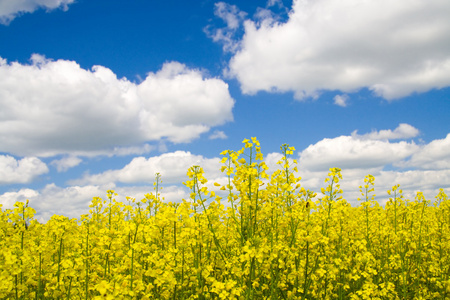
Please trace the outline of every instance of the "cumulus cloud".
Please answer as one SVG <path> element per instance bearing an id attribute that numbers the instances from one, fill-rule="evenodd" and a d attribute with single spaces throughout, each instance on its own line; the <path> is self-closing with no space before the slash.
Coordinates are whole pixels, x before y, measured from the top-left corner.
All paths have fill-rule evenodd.
<path id="1" fill-rule="evenodd" d="M 330 167 L 338 167 L 342 169 L 343 178 L 340 183 L 344 193 L 343 197 L 353 205 L 358 205 L 357 197 L 361 197 L 359 187 L 363 182 L 365 174 L 375 175 L 375 188 L 376 200 L 383 206 L 389 198 L 386 191 L 396 184 L 400 184 L 406 197 L 413 200 L 417 191 L 422 191 L 431 201 L 441 187 L 448 193 L 450 189 L 450 168 L 439 168 L 441 163 L 449 162 L 450 158 L 447 152 L 450 140 L 450 134 L 443 139 L 436 140 L 424 145 L 418 145 L 402 141 L 393 142 L 388 139 L 378 139 L 382 130 L 368 134 L 374 139 L 351 136 L 341 136 L 331 139 L 324 139 L 299 152 L 299 170 L 297 175 L 302 176 L 301 185 L 306 188 L 318 192 L 325 186 L 324 180 Z M 219 157 L 208 158 L 183 151 L 178 151 L 148 158 L 142 157 L 135 158 L 122 168 L 110 170 L 96 174 L 86 174 L 81 178 L 68 183 L 73 186 L 61 187 L 51 183 L 39 190 L 24 189 L 0 195 L 0 202 L 4 204 L 4 208 L 11 208 L 15 201 L 30 199 L 30 205 L 38 210 L 38 219 L 47 220 L 55 213 L 77 218 L 88 211 L 88 206 L 93 197 L 99 196 L 105 199 L 107 189 L 113 189 L 118 193 L 117 200 L 126 202 L 125 195 L 141 200 L 147 192 L 152 194 L 156 171 L 162 174 L 162 196 L 167 201 L 178 202 L 189 197 L 189 191 L 180 184 L 187 180 L 186 170 L 193 165 L 203 166 L 208 181 L 207 185 L 210 190 L 218 189 L 212 183 L 227 184 L 227 178 L 220 170 L 221 165 Z M 283 157 L 280 153 L 270 153 L 264 156 L 270 173 L 281 167 L 275 163 Z M 413 165 L 416 169 L 402 169 Z M 433 164 L 434 159 L 437 163 Z"/>
<path id="2" fill-rule="evenodd" d="M 215 131 L 210 135 L 209 139 L 226 139 L 227 137 L 227 135 L 222 131 L 217 130 Z"/>
<path id="3" fill-rule="evenodd" d="M 364 177 L 369 174 L 375 176 L 375 199 L 380 205 L 384 205 L 388 201 L 390 196 L 386 193 L 395 185 L 399 183 L 405 197 L 412 200 L 414 199 L 418 191 L 423 192 L 426 198 L 433 201 L 440 188 L 443 188 L 447 194 L 450 193 L 450 187 L 449 183 L 450 175 L 450 170 L 383 170 L 378 168 L 374 169 L 343 169 L 341 172 L 343 179 L 339 182 L 343 191 L 343 197 L 350 203 L 355 206 L 361 204 L 357 199 L 362 197 L 358 187 L 364 184 Z M 319 193 L 321 188 L 327 185 L 324 180 L 327 176 L 327 172 L 318 172 L 308 173 L 300 170 L 302 177 L 301 183 L 304 187 Z"/>
<path id="4" fill-rule="evenodd" d="M 17 201 L 25 202 L 28 198 L 29 202 L 29 206 L 34 208 L 37 212 L 36 219 L 41 222 L 49 220 L 52 215 L 63 215 L 72 218 L 79 218 L 81 214 L 86 214 L 89 210 L 89 205 L 93 197 L 98 196 L 105 198 L 106 190 L 98 186 L 73 186 L 64 188 L 56 186 L 55 184 L 49 184 L 40 190 L 22 189 L 16 192 L 7 192 L 0 196 L 0 202 L 5 203 L 4 208 L 12 208 L 14 203 Z"/>
<path id="5" fill-rule="evenodd" d="M 113 198 L 127 204 L 126 196 L 140 200 L 144 198 L 146 193 L 154 193 L 152 185 L 142 186 L 135 186 L 117 187 L 113 185 L 92 185 L 61 187 L 52 183 L 39 190 L 27 189 L 23 189 L 13 192 L 6 192 L 0 196 L 0 201 L 3 205 L 3 209 L 12 209 L 14 205 L 17 201 L 24 202 L 29 199 L 29 206 L 34 208 L 37 212 L 35 218 L 41 222 L 46 222 L 54 215 L 63 215 L 71 218 L 75 218 L 79 219 L 81 215 L 89 213 L 89 206 L 94 196 L 107 200 L 106 190 L 113 189 L 118 195 Z M 189 193 L 187 189 L 179 186 L 164 185 L 162 190 L 159 191 L 162 200 L 166 202 L 181 202 L 181 199 L 189 199 Z"/>
<path id="6" fill-rule="evenodd" d="M 226 26 L 219 28 L 208 26 L 204 29 L 205 33 L 215 42 L 223 43 L 223 50 L 227 52 L 234 52 L 239 48 L 239 43 L 236 39 L 236 33 L 241 26 L 247 14 L 244 12 L 239 10 L 237 6 L 228 4 L 224 2 L 215 3 L 214 13 L 216 17 L 220 18 L 224 22 Z"/>
<path id="7" fill-rule="evenodd" d="M 223 2 L 219 2 L 215 4 L 215 9 L 214 14 L 222 19 L 226 24 L 228 29 L 237 29 L 240 25 L 240 24 L 246 15 L 246 13 L 241 11 L 236 7 L 238 6 L 228 4 Z"/>
<path id="8" fill-rule="evenodd" d="M 40 8 L 44 8 L 48 11 L 55 9 L 60 8 L 64 10 L 68 10 L 68 5 L 74 3 L 76 0 L 0 0 L 0 24 L 8 25 L 11 21 L 22 14 L 27 13 L 31 13 L 35 11 Z"/>
<path id="9" fill-rule="evenodd" d="M 347 102 L 349 98 L 348 95 L 344 94 L 345 95 L 336 95 L 333 99 L 335 104 L 342 107 L 346 107 L 347 106 Z"/>
<path id="10" fill-rule="evenodd" d="M 35 178 L 43 174 L 45 174 L 49 172 L 47 165 L 39 159 L 35 157 L 27 157 L 17 160 L 13 157 L 8 155 L 0 155 L 0 185 L 5 184 L 24 183 L 28 183 L 32 182 Z"/>
<path id="11" fill-rule="evenodd" d="M 26 189 L 21 189 L 15 192 L 6 192 L 0 196 L 0 201 L 3 205 L 3 209 L 12 208 L 15 202 L 30 200 L 30 206 L 37 210 L 36 219 L 45 223 L 53 214 L 63 215 L 72 218 L 79 218 L 81 214 L 87 214 L 93 197 L 100 197 L 106 200 L 106 190 L 113 189 L 119 194 L 115 198 L 119 201 L 126 203 L 125 197 L 130 196 L 140 201 L 147 193 L 154 193 L 152 184 L 141 186 L 126 186 L 120 187 L 110 183 L 102 185 L 89 185 L 62 187 L 53 184 L 49 184 L 40 190 Z M 395 184 L 400 184 L 406 196 L 413 200 L 417 191 L 422 191 L 428 199 L 432 200 L 437 193 L 439 188 L 444 188 L 449 194 L 450 170 L 442 170 L 386 171 L 377 169 L 344 169 L 342 172 L 343 178 L 340 183 L 344 193 L 344 198 L 353 205 L 358 205 L 357 197 L 361 197 L 358 186 L 363 184 L 364 176 L 369 173 L 375 176 L 375 189 L 376 199 L 383 206 L 389 197 L 386 192 Z M 320 188 L 326 186 L 324 180 L 327 176 L 327 171 L 307 171 L 302 169 L 298 172 L 302 176 L 301 185 L 306 188 L 320 193 Z M 186 188 L 179 185 L 172 185 L 165 182 L 163 176 L 161 195 L 165 202 L 179 202 L 183 199 L 189 199 L 189 192 Z M 220 177 L 215 180 L 210 180 L 207 185 L 209 189 L 213 190 L 213 181 L 222 184 L 227 184 L 227 177 Z M 273 159 L 278 158 L 278 153 L 272 153 Z M 280 165 L 274 165 L 272 171 Z"/>
<path id="12" fill-rule="evenodd" d="M 413 142 L 400 141 L 398 142 L 391 142 L 388 140 L 405 139 L 415 137 L 419 134 L 419 130 L 408 124 L 402 123 L 395 129 L 373 131 L 366 134 L 358 135 L 356 130 L 349 136 L 341 136 L 330 139 L 326 138 L 313 145 L 309 146 L 299 154 L 301 167 L 310 171 L 325 171 L 333 167 L 338 167 L 342 169 L 365 169 L 378 168 L 380 171 L 385 165 L 394 164 L 398 164 L 412 156 L 417 154 L 421 147 Z"/>
<path id="13" fill-rule="evenodd" d="M 284 5 L 282 1 L 283 0 L 268 0 L 267 3 L 267 7 L 277 6 L 281 8 L 285 6 Z"/>
<path id="14" fill-rule="evenodd" d="M 423 190 L 434 190 L 436 191 L 440 188 L 449 188 L 450 176 L 450 169 L 444 170 L 409 170 L 402 172 L 395 171 L 391 170 L 387 171 L 381 171 L 380 176 L 383 184 L 390 187 L 396 184 L 400 184 L 403 189 L 408 190 L 416 191 Z"/>
<path id="15" fill-rule="evenodd" d="M 398 143 L 391 143 L 387 141 L 373 140 L 362 140 L 347 136 L 330 139 L 324 139 L 304 150 L 299 152 L 299 170 L 296 176 L 301 176 L 302 180 L 300 182 L 303 187 L 318 193 L 317 198 L 322 197 L 320 190 L 328 185 L 323 181 L 328 177 L 329 167 L 340 167 L 343 178 L 340 182 L 343 192 L 343 197 L 353 205 L 360 205 L 358 198 L 362 197 L 358 187 L 364 183 L 364 177 L 369 174 L 375 176 L 375 189 L 376 199 L 382 206 L 388 201 L 389 197 L 387 190 L 391 189 L 393 185 L 400 184 L 405 196 L 413 200 L 418 190 L 422 191 L 427 198 L 431 200 L 437 195 L 439 188 L 443 188 L 450 193 L 450 169 L 428 169 L 425 162 L 420 169 L 412 170 L 403 168 L 400 163 L 409 162 L 409 157 L 413 157 L 431 145 L 438 146 L 444 146 L 444 140 L 436 140 L 423 147 L 402 142 Z M 275 163 L 283 156 L 278 153 L 270 153 L 264 158 L 271 172 L 281 167 Z"/>
<path id="16" fill-rule="evenodd" d="M 400 163 L 401 166 L 408 167 L 414 167 L 422 169 L 441 170 L 450 169 L 450 134 L 447 134 L 446 138 L 434 140 L 428 144 L 421 147 L 420 150 L 413 154 L 409 161 L 404 162 Z"/>
<path id="17" fill-rule="evenodd" d="M 31 198 L 36 198 L 39 194 L 40 193 L 32 189 L 25 188 L 15 192 L 7 192 L 1 195 L 0 196 L 0 203 L 4 206 L 1 208 L 6 209 L 11 209 L 13 208 L 15 203 L 18 202 L 25 202 Z M 32 204 L 31 207 L 33 207 Z"/>
<path id="18" fill-rule="evenodd" d="M 206 78 L 201 71 L 190 69 L 178 62 L 167 62 L 157 73 L 149 72 L 145 80 L 138 84 L 129 81 L 125 78 L 120 79 L 108 68 L 101 66 L 94 66 L 91 71 L 83 69 L 74 61 L 61 60 L 53 61 L 39 55 L 33 55 L 30 64 L 10 63 L 0 57 L 0 151 L 23 156 L 52 156 L 58 154 L 84 155 L 113 152 L 149 152 L 149 146 L 142 146 L 145 142 L 166 140 L 174 143 L 189 142 L 207 132 L 212 127 L 223 124 L 233 119 L 232 112 L 234 101 L 231 97 L 226 83 L 216 78 Z"/>
<path id="19" fill-rule="evenodd" d="M 420 133 L 418 129 L 410 125 L 405 123 L 401 123 L 396 129 L 392 130 L 388 129 L 389 130 L 372 131 L 371 133 L 360 135 L 357 134 L 357 131 L 352 132 L 352 137 L 360 139 L 381 140 L 386 140 L 405 139 L 417 137 Z"/>
<path id="20" fill-rule="evenodd" d="M 67 156 L 57 160 L 53 160 L 50 164 L 56 167 L 57 171 L 60 172 L 64 172 L 71 168 L 76 166 L 80 164 L 82 161 L 83 160 L 78 157 L 74 156 Z"/>
<path id="21" fill-rule="evenodd" d="M 400 184 L 406 196 L 413 200 L 417 191 L 422 191 L 428 199 L 432 199 L 438 192 L 439 188 L 444 188 L 448 192 L 450 186 L 449 182 L 450 172 L 450 156 L 447 150 L 450 146 L 450 134 L 445 138 L 432 141 L 424 145 L 418 145 L 413 142 L 400 141 L 394 142 L 389 140 L 407 139 L 417 136 L 419 131 L 411 125 L 401 123 L 396 129 L 375 131 L 361 135 L 357 135 L 355 130 L 350 136 L 341 136 L 330 139 L 324 139 L 308 147 L 299 153 L 299 173 L 303 178 L 302 183 L 305 188 L 317 191 L 326 186 L 323 180 L 327 177 L 329 168 L 337 167 L 342 169 L 343 180 L 341 182 L 341 187 L 344 191 L 344 198 L 354 205 L 358 205 L 357 197 L 361 197 L 359 187 L 363 182 L 364 176 L 370 174 L 376 177 L 375 191 L 379 204 L 385 204 L 389 197 L 386 191 L 396 184 Z"/>
<path id="22" fill-rule="evenodd" d="M 375 140 L 363 140 L 355 138 L 351 136 L 342 136 L 331 139 L 324 139 L 313 145 L 308 146 L 300 155 L 300 165 L 309 170 L 327 170 L 333 167 L 338 167 L 342 169 L 367 169 L 377 167 L 381 167 L 385 165 L 393 163 L 411 156 L 419 147 L 413 142 L 408 142 L 402 141 L 395 143 L 391 143 L 387 141 Z"/>
<path id="23" fill-rule="evenodd" d="M 209 159 L 199 155 L 194 155 L 189 152 L 181 151 L 166 153 L 156 156 L 148 158 L 142 157 L 136 157 L 131 162 L 121 169 L 114 170 L 110 170 L 97 174 L 87 174 L 81 179 L 70 182 L 76 184 L 105 184 L 110 182 L 135 183 L 153 183 L 155 179 L 155 174 L 160 173 L 164 182 L 169 183 L 176 183 L 180 184 L 187 180 L 187 172 L 189 168 L 195 165 L 199 165 L 204 169 L 206 178 L 213 179 L 221 176 L 220 167 L 220 158 L 213 158 Z"/>
<path id="24" fill-rule="evenodd" d="M 297 99 L 317 96 L 322 90 L 338 90 L 345 93 L 351 93 L 363 88 L 367 88 L 377 95 L 389 100 L 406 96 L 416 92 L 424 92 L 435 88 L 439 89 L 450 85 L 450 20 L 447 15 L 450 10 L 450 2 L 445 0 L 415 1 L 401 0 L 397 1 L 383 0 L 371 0 L 367 1 L 349 0 L 338 1 L 330 0 L 304 1 L 294 0 L 287 22 L 275 22 L 271 19 L 267 22 L 246 20 L 244 24 L 244 36 L 238 42 L 240 47 L 230 61 L 227 74 L 240 82 L 243 93 L 254 94 L 259 91 L 293 91 Z"/>

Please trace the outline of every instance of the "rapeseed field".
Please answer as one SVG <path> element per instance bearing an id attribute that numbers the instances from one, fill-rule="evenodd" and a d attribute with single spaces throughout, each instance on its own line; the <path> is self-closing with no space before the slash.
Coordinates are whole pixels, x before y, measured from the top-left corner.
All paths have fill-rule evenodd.
<path id="1" fill-rule="evenodd" d="M 161 197 L 161 174 L 156 174 L 154 191 L 141 200 L 127 198 L 127 203 L 116 201 L 114 190 L 107 191 L 107 199 L 93 198 L 89 213 L 77 220 L 55 215 L 45 224 L 38 223 L 33 217 L 36 212 L 26 203 L 16 202 L 14 209 L 2 209 L 0 215 L 0 299 L 450 299 L 450 201 L 442 189 L 432 202 L 419 192 L 414 200 L 405 199 L 398 184 L 389 189 L 390 200 L 383 208 L 375 201 L 374 188 L 375 177 L 368 175 L 361 180 L 359 206 L 354 208 L 343 198 L 339 182 L 342 178 L 339 168 L 331 168 L 319 198 L 315 192 L 303 189 L 297 176 L 296 161 L 290 158 L 295 148 L 281 145 L 283 157 L 279 162 L 279 169 L 269 175 L 257 139 L 244 140 L 242 150 L 222 152 L 222 172 L 228 176 L 227 185 L 213 184 L 221 190 L 222 198 L 206 187 L 207 180 L 200 166 L 193 166 L 187 171 L 188 179 L 184 184 L 191 190 L 190 197 L 177 203 L 165 203 Z"/>

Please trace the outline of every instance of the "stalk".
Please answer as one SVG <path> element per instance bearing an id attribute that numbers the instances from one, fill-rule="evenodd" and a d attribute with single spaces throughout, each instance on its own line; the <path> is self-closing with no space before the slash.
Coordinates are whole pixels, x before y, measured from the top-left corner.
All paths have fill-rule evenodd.
<path id="1" fill-rule="evenodd" d="M 70 278 L 68 292 L 66 300 L 67 298 L 67 300 L 71 299 L 70 296 L 71 291 L 71 287 L 72 279 L 73 279 L 71 275 Z"/>
<path id="2" fill-rule="evenodd" d="M 130 285 L 130 289 L 133 290 L 133 285 L 134 261 L 134 254 L 135 250 L 134 247 L 132 247 L 131 267 Z M 139 223 L 137 223 L 136 226 L 136 230 L 134 236 L 133 242 L 133 246 L 136 242 L 137 234 L 139 226 Z"/>
<path id="3" fill-rule="evenodd" d="M 308 286 L 308 276 L 309 276 L 308 272 L 309 254 L 309 240 L 307 240 L 306 243 L 306 258 L 304 272 L 304 276 L 303 291 L 302 300 L 303 300 L 306 298 Z"/>
<path id="4" fill-rule="evenodd" d="M 176 250 L 177 248 L 176 231 L 177 230 L 176 221 L 174 221 L 173 224 L 174 236 L 173 234 L 174 244 L 174 249 Z M 174 291 L 173 299 L 176 299 L 177 289 L 177 284 L 175 284 Z M 175 270 L 177 266 L 177 263 L 176 252 L 175 253 Z M 175 210 L 176 212 L 176 209 Z"/>
<path id="5" fill-rule="evenodd" d="M 34 299 L 38 299 L 42 288 L 42 281 L 41 277 L 42 271 L 41 261 L 42 261 L 41 255 L 42 255 L 40 251 L 39 253 L 39 270 L 38 287 L 36 293 L 36 298 Z"/>
<path id="6" fill-rule="evenodd" d="M 343 299 L 343 287 L 344 283 L 342 281 L 342 270 L 340 265 L 339 268 L 339 274 L 338 278 L 339 282 L 338 283 L 338 291 L 339 299 Z M 338 255 L 339 259 L 341 262 L 342 264 L 342 247 L 343 249 L 342 242 L 342 219 L 339 220 L 340 224 L 339 245 L 338 250 Z"/>
<path id="7" fill-rule="evenodd" d="M 194 181 L 193 192 L 197 191 L 197 195 L 199 196 L 199 200 L 202 206 L 204 214 L 205 214 L 208 222 L 208 225 L 209 229 L 213 235 L 213 239 L 215 244 L 222 259 L 225 260 L 225 254 L 223 249 L 216 235 L 216 233 L 213 227 L 212 222 L 208 213 L 205 205 L 201 195 L 201 191 L 198 180 L 198 175 L 200 171 L 200 167 L 199 166 L 195 166 L 191 169 L 193 169 L 194 175 L 193 179 Z"/>
<path id="8" fill-rule="evenodd" d="M 25 206 L 22 206 L 22 211 L 23 227 L 21 231 L 21 255 L 23 255 L 24 243 L 24 232 L 26 228 L 25 210 Z M 21 268 L 20 275 L 20 283 L 22 286 L 23 282 L 23 262 L 21 257 L 20 260 L 20 264 Z M 27 199 L 26 206 L 27 207 L 28 205 L 28 201 Z M 17 290 L 16 288 L 16 292 L 17 294 Z"/>
<path id="9" fill-rule="evenodd" d="M 422 208 L 420 221 L 419 232 L 419 236 L 418 255 L 418 260 L 417 265 L 418 273 L 416 277 L 416 286 L 417 288 L 420 283 L 421 271 L 421 264 L 422 256 L 421 258 L 422 252 L 422 232 L 423 220 L 426 203 L 425 198 L 423 198 L 422 204 L 423 202 Z"/>
<path id="10" fill-rule="evenodd" d="M 394 211 L 394 230 L 396 237 L 397 235 L 397 194 L 395 189 L 394 194 L 394 204 L 395 202 Z"/>
<path id="11" fill-rule="evenodd" d="M 251 231 L 252 217 L 253 219 L 252 212 L 252 189 L 251 191 L 252 185 L 252 176 L 250 173 L 248 176 L 248 194 L 247 192 L 248 198 L 248 206 L 249 208 L 248 215 L 246 218 L 246 228 L 245 232 L 248 234 L 246 236 L 247 240 L 251 239 L 253 234 Z M 250 167 L 252 163 L 252 148 L 250 148 L 249 162 L 248 166 L 250 169 Z M 242 216 L 243 218 L 244 216 L 244 212 Z M 243 202 L 242 199 L 241 202 Z"/>
<path id="12" fill-rule="evenodd" d="M 16 300 L 20 299 L 18 297 L 18 277 L 19 276 L 15 275 L 15 296 Z"/>
<path id="13" fill-rule="evenodd" d="M 62 253 L 63 241 L 63 237 L 64 233 L 63 233 L 60 239 L 60 242 L 58 254 L 58 267 L 57 274 L 58 290 L 60 290 L 60 278 L 61 260 Z"/>
<path id="14" fill-rule="evenodd" d="M 86 245 L 86 263 L 85 268 L 86 266 L 85 277 L 85 299 L 87 300 L 89 295 L 89 224 L 87 221 L 86 226 L 87 226 Z"/>
<path id="15" fill-rule="evenodd" d="M 133 290 L 133 275 L 134 271 L 133 273 L 134 267 L 134 248 L 132 248 L 131 266 L 131 270 L 130 285 L 130 289 Z"/>
<path id="16" fill-rule="evenodd" d="M 109 206 L 109 210 L 108 225 L 109 229 L 111 229 L 111 225 L 112 209 L 112 193 L 115 193 L 111 190 L 109 190 L 108 192 L 107 190 L 109 201 L 110 199 Z"/>

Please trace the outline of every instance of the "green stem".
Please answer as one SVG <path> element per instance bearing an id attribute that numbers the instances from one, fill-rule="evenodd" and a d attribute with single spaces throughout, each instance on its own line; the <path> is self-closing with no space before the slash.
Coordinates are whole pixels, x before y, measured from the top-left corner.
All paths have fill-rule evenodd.
<path id="1" fill-rule="evenodd" d="M 60 278 L 61 260 L 62 253 L 63 241 L 63 237 L 64 233 L 63 233 L 60 239 L 60 242 L 58 254 L 58 267 L 57 274 L 58 290 L 60 290 Z"/>
<path id="2" fill-rule="evenodd" d="M 302 300 L 304 300 L 305 299 L 307 294 L 308 276 L 309 276 L 308 272 L 309 254 L 309 241 L 307 241 L 306 244 L 306 259 L 305 263 L 304 276 L 303 291 Z"/>
<path id="3" fill-rule="evenodd" d="M 89 295 L 89 223 L 87 223 L 87 227 L 86 244 L 86 262 L 85 279 L 85 299 L 87 300 Z"/>
<path id="4" fill-rule="evenodd" d="M 130 289 L 133 290 L 133 282 L 134 264 L 134 256 L 135 250 L 133 246 L 132 248 L 131 266 Z M 133 244 L 134 245 L 136 243 L 137 233 L 138 232 L 139 224 L 136 224 L 136 230 L 134 235 Z"/>
<path id="5" fill-rule="evenodd" d="M 67 300 L 72 299 L 70 298 L 71 286 L 72 280 L 72 276 L 70 276 L 69 285 L 68 289 Z"/>
<path id="6" fill-rule="evenodd" d="M 40 251 L 39 254 L 39 272 L 38 285 L 36 293 L 36 298 L 34 299 L 39 299 L 40 294 L 42 286 L 42 281 L 41 277 L 42 271 L 41 263 L 42 259 L 41 257 L 42 255 Z"/>

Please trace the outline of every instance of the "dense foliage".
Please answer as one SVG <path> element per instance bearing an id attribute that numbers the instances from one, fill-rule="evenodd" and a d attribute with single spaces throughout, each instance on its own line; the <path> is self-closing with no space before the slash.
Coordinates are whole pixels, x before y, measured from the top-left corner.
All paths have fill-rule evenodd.
<path id="1" fill-rule="evenodd" d="M 301 187 L 300 178 L 296 176 L 296 161 L 289 158 L 295 149 L 286 145 L 282 146 L 283 159 L 279 162 L 280 168 L 269 176 L 258 141 L 254 138 L 245 141 L 241 151 L 223 151 L 222 170 L 228 177 L 227 185 L 214 184 L 226 195 L 223 200 L 207 188 L 202 168 L 194 165 L 187 173 L 189 180 L 184 183 L 191 191 L 190 198 L 179 203 L 165 203 L 160 196 L 161 176 L 156 174 L 155 192 L 138 201 L 129 197 L 127 204 L 116 201 L 114 191 L 108 191 L 106 200 L 96 197 L 90 206 L 90 213 L 77 220 L 55 215 L 45 224 L 38 223 L 33 217 L 35 211 L 25 203 L 16 203 L 15 208 L 0 211 L 0 299 L 450 299 L 450 202 L 442 189 L 432 203 L 419 192 L 414 200 L 405 200 L 398 185 L 388 191 L 391 198 L 383 208 L 374 199 L 374 176 L 368 175 L 361 184 L 361 206 L 353 207 L 343 198 L 339 183 L 341 176 L 339 168 L 330 169 L 319 199 L 316 194 Z"/>

